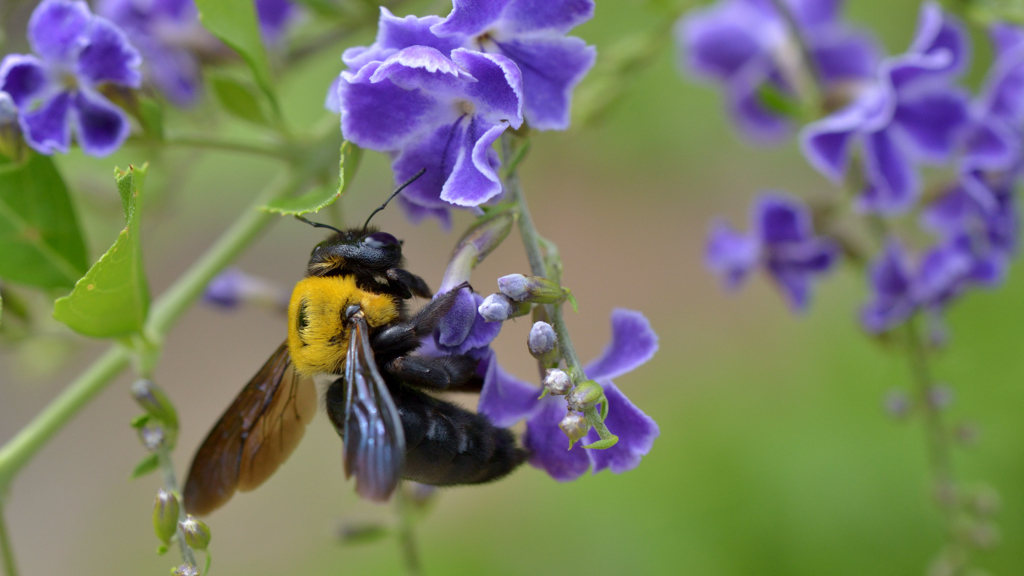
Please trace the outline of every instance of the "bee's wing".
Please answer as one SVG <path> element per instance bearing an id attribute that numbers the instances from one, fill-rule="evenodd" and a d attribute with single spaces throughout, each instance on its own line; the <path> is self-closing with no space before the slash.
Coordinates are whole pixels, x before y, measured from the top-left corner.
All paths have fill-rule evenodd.
<path id="1" fill-rule="evenodd" d="M 345 372 L 346 394 L 344 422 L 344 465 L 346 477 L 356 476 L 356 491 L 363 497 L 371 500 L 384 501 L 388 499 L 400 480 L 405 460 L 405 439 L 402 425 L 397 409 L 377 366 L 369 341 L 369 329 L 364 317 L 354 317 L 352 322 Z"/>
<path id="2" fill-rule="evenodd" d="M 304 434 L 305 428 L 316 412 L 316 391 L 312 379 L 300 376 L 293 368 L 286 343 L 281 345 L 231 404 L 203 442 L 194 459 L 184 489 L 185 508 L 189 513 L 201 515 L 208 514 L 225 503 L 236 490 L 249 491 L 263 483 L 291 454 Z"/>

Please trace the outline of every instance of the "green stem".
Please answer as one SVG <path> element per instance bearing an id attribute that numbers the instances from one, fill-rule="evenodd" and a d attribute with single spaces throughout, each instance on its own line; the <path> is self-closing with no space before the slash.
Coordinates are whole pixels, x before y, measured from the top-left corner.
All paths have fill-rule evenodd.
<path id="1" fill-rule="evenodd" d="M 263 156 L 277 159 L 290 162 L 291 158 L 282 147 L 272 145 L 256 143 L 249 141 L 238 141 L 224 138 L 205 135 L 167 135 L 162 143 L 168 146 L 173 146 L 206 149 L 230 152 L 235 152 Z"/>
<path id="2" fill-rule="evenodd" d="M 4 514 L 3 498 L 4 494 L 0 488 L 0 559 L 2 559 L 3 573 L 7 576 L 18 576 L 17 566 L 14 557 L 13 547 L 12 547 L 6 525 L 6 520 Z"/>
<path id="3" fill-rule="evenodd" d="M 159 343 L 173 324 L 199 295 L 212 278 L 238 255 L 276 217 L 257 209 L 270 199 L 286 195 L 295 190 L 301 178 L 295 178 L 283 186 L 279 182 L 269 188 L 252 205 L 190 269 L 155 302 L 146 326 L 146 333 L 151 341 Z M 0 494 L 4 493 L 14 477 L 41 448 L 116 376 L 129 366 L 133 354 L 119 344 L 110 348 L 11 439 L 0 448 Z"/>
<path id="4" fill-rule="evenodd" d="M 414 531 L 411 506 L 403 485 L 399 485 L 395 493 L 395 504 L 398 517 L 398 537 L 401 549 L 404 570 L 410 576 L 419 576 L 422 572 Z"/>

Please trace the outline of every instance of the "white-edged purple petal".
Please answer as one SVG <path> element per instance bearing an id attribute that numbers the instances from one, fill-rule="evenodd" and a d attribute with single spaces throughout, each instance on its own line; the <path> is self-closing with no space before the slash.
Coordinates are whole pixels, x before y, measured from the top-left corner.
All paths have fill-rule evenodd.
<path id="1" fill-rule="evenodd" d="M 872 78 L 877 70 L 881 53 L 876 41 L 870 34 L 841 27 L 830 27 L 821 31 L 818 37 L 813 41 L 811 50 L 818 69 L 826 83 L 832 83 Z"/>
<path id="2" fill-rule="evenodd" d="M 610 381 L 601 381 L 608 401 L 609 412 L 604 424 L 620 439 L 615 445 L 607 449 L 586 451 L 593 465 L 592 472 L 596 473 L 607 468 L 614 473 L 622 473 L 637 467 L 644 455 L 648 454 L 661 431 L 655 421 L 638 408 Z M 587 444 L 598 441 L 601 437 L 592 429 L 584 440 Z"/>
<path id="3" fill-rule="evenodd" d="M 428 16 L 420 18 L 410 15 L 403 18 L 397 17 L 385 7 L 381 6 L 376 40 L 372 45 L 348 48 L 342 55 L 343 62 L 351 69 L 356 70 L 372 61 L 383 61 L 398 51 L 413 46 L 424 46 L 433 48 L 445 55 L 450 55 L 451 51 L 465 43 L 463 36 L 439 37 L 431 31 L 431 27 L 443 21 L 439 16 Z"/>
<path id="4" fill-rule="evenodd" d="M 451 145 L 459 151 L 450 175 L 445 182 L 440 194 L 440 199 L 451 204 L 470 207 L 482 204 L 502 193 L 502 185 L 491 159 L 492 145 L 509 126 L 504 122 L 491 126 L 476 116 L 471 116 L 464 124 L 465 128 L 459 131 Z"/>
<path id="5" fill-rule="evenodd" d="M 43 62 L 33 55 L 10 54 L 4 57 L 0 65 L 0 90 L 8 93 L 19 108 L 24 109 L 31 106 L 36 99 L 55 92 L 57 88 Z"/>
<path id="6" fill-rule="evenodd" d="M 564 34 L 573 28 L 591 19 L 594 14 L 595 4 L 593 0 L 512 0 L 505 8 L 500 25 L 502 32 L 521 33 L 544 31 L 551 31 Z M 456 0 L 456 5 L 464 0 Z"/>
<path id="7" fill-rule="evenodd" d="M 427 136 L 404 147 L 393 157 L 392 166 L 396 182 L 405 182 L 422 169 L 426 168 L 426 172 L 412 183 L 402 192 L 401 197 L 418 206 L 429 209 L 446 209 L 452 206 L 441 199 L 441 192 L 460 154 L 459 146 L 452 143 L 460 141 L 466 120 L 463 116 L 451 124 L 441 126 Z"/>
<path id="8" fill-rule="evenodd" d="M 432 26 L 431 30 L 439 36 L 476 36 L 485 31 L 495 23 L 512 0 L 453 0 L 453 8 L 447 17 L 441 22 Z"/>
<path id="9" fill-rule="evenodd" d="M 51 154 L 55 152 L 67 153 L 70 147 L 71 133 L 71 125 L 68 119 L 71 110 L 73 95 L 67 92 L 61 92 L 43 102 L 38 108 L 31 110 L 22 110 L 19 119 L 24 137 L 31 147 L 44 154 Z"/>
<path id="10" fill-rule="evenodd" d="M 28 38 L 34 52 L 42 56 L 44 60 L 69 64 L 78 51 L 87 41 L 86 36 L 91 24 L 92 16 L 85 2 L 73 0 L 44 0 L 34 10 L 28 24 Z"/>
<path id="11" fill-rule="evenodd" d="M 640 312 L 617 307 L 611 314 L 611 340 L 601 355 L 585 367 L 586 376 L 595 380 L 610 380 L 629 372 L 651 359 L 658 349 L 658 337 L 651 327 L 649 320 Z"/>
<path id="12" fill-rule="evenodd" d="M 962 292 L 965 286 L 965 281 L 972 268 L 972 259 L 969 254 L 954 243 L 934 247 L 925 253 L 921 260 L 912 288 L 913 299 L 919 304 L 931 307 L 942 307 Z"/>
<path id="13" fill-rule="evenodd" d="M 779 192 L 765 192 L 760 195 L 752 208 L 751 221 L 756 237 L 766 246 L 778 244 L 797 243 L 811 240 L 813 236 L 813 227 L 809 210 L 804 204 L 797 200 Z"/>
<path id="14" fill-rule="evenodd" d="M 564 418 L 567 412 L 567 406 L 564 398 L 548 396 L 539 402 L 539 409 L 527 419 L 526 432 L 523 438 L 523 444 L 532 454 L 529 463 L 533 466 L 544 470 L 555 479 L 562 482 L 572 481 L 580 477 L 589 469 L 591 462 L 587 450 L 583 448 L 582 443 L 577 443 L 569 450 L 569 440 L 558 427 L 559 422 Z"/>
<path id="15" fill-rule="evenodd" d="M 520 380 L 504 371 L 500 366 L 493 351 L 489 351 L 488 355 L 480 362 L 486 366 L 483 387 L 481 391 L 477 411 L 489 418 L 498 427 L 510 427 L 517 422 L 534 414 L 540 407 L 539 397 L 542 391 L 539 387 Z M 556 433 L 562 433 L 556 429 Z"/>
<path id="16" fill-rule="evenodd" d="M 861 323 L 870 333 L 880 333 L 904 322 L 912 315 L 917 308 L 910 295 L 913 280 L 911 265 L 901 245 L 896 240 L 889 240 L 882 255 L 872 263 L 869 272 L 869 283 L 872 293 L 871 300 L 861 309 Z"/>
<path id="17" fill-rule="evenodd" d="M 680 21 L 676 28 L 676 36 L 680 44 L 685 47 L 686 62 L 693 73 L 699 77 L 727 81 L 754 60 L 767 58 L 768 47 L 757 25 L 759 15 L 739 2 L 718 3 L 712 7 L 692 11 Z"/>
<path id="18" fill-rule="evenodd" d="M 869 186 L 861 198 L 862 209 L 886 213 L 896 213 L 909 209 L 920 190 L 920 179 L 917 171 L 889 130 L 881 130 L 867 135 L 864 140 L 864 164 Z"/>
<path id="19" fill-rule="evenodd" d="M 468 288 L 462 288 L 456 295 L 454 303 L 438 324 L 437 335 L 437 341 L 439 345 L 447 347 L 455 347 L 460 345 L 466 340 L 476 320 L 478 303 L 473 292 Z M 435 298 L 441 295 L 437 294 Z"/>
<path id="20" fill-rule="evenodd" d="M 967 126 L 968 120 L 968 94 L 962 90 L 950 88 L 926 91 L 911 98 L 903 98 L 894 113 L 893 123 L 905 136 L 909 151 L 913 152 L 917 159 L 938 163 L 947 160 L 959 143 L 959 137 Z"/>
<path id="21" fill-rule="evenodd" d="M 961 171 L 970 172 L 976 170 L 1005 170 L 1011 168 L 1020 156 L 1022 143 L 1020 134 L 1008 125 L 999 117 L 989 116 L 974 123 L 969 132 L 965 144 L 964 156 L 961 161 Z"/>
<path id="22" fill-rule="evenodd" d="M 847 107 L 822 119 L 807 125 L 802 131 L 800 137 L 801 148 L 809 163 L 821 173 L 835 183 L 841 182 L 848 167 L 851 146 L 861 131 L 875 129 L 888 123 L 891 118 L 895 105 L 892 92 L 879 88 L 873 88 L 865 91 Z"/>
<path id="23" fill-rule="evenodd" d="M 104 18 L 94 17 L 87 35 L 88 44 L 79 53 L 76 65 L 77 72 L 80 77 L 88 80 L 93 86 L 106 82 L 137 88 L 141 85 L 141 73 L 137 70 L 143 60 L 136 49 L 130 44 L 122 31 Z"/>
<path id="24" fill-rule="evenodd" d="M 1020 124 L 1024 119 L 1024 45 L 1018 50 L 995 61 L 986 79 L 985 84 L 979 97 L 980 104 L 984 111 L 1003 118 L 1014 124 Z"/>
<path id="25" fill-rule="evenodd" d="M 362 147 L 379 150 L 399 150 L 422 133 L 425 127 L 434 126 L 448 118 L 455 119 L 455 111 L 433 95 L 420 90 L 409 90 L 398 86 L 386 79 L 377 83 L 362 82 L 352 83 L 343 76 L 339 86 L 342 131 L 346 138 Z M 419 165 L 408 177 L 427 165 Z M 400 182 L 405 180 L 399 176 Z"/>
<path id="26" fill-rule="evenodd" d="M 121 146 L 131 130 L 127 114 L 98 93 L 91 93 L 80 89 L 74 96 L 74 111 L 72 116 L 78 143 L 86 154 L 99 157 L 109 155 Z"/>
<path id="27" fill-rule="evenodd" d="M 523 106 L 531 127 L 541 130 L 565 130 L 569 126 L 572 91 L 596 62 L 596 49 L 576 37 L 530 37 L 496 43 L 505 55 L 512 59 L 522 72 Z"/>
<path id="28" fill-rule="evenodd" d="M 909 51 L 931 56 L 942 55 L 947 63 L 941 70 L 955 74 L 963 71 L 970 59 L 969 44 L 967 33 L 962 23 L 950 15 L 945 13 L 937 2 L 931 1 L 922 4 L 916 34 Z"/>
<path id="29" fill-rule="evenodd" d="M 378 83 L 387 79 L 407 90 L 417 89 L 444 94 L 452 94 L 460 92 L 467 81 L 473 82 L 473 77 L 436 49 L 424 46 L 412 46 L 394 54 L 376 66 L 366 66 L 351 77 L 353 82 L 361 80 L 368 72 L 372 71 L 368 78 L 370 83 Z"/>
<path id="30" fill-rule="evenodd" d="M 708 268 L 721 278 L 726 287 L 730 289 L 738 288 L 757 264 L 760 252 L 760 246 L 757 240 L 748 235 L 738 233 L 726 222 L 718 220 L 713 223 L 708 236 L 705 253 L 705 262 Z"/>
<path id="31" fill-rule="evenodd" d="M 475 114 L 487 119 L 492 122 L 506 121 L 517 130 L 523 123 L 523 79 L 518 66 L 508 58 L 499 54 L 487 54 L 461 48 L 453 51 L 451 55 L 452 60 L 474 78 L 477 82 L 466 83 L 463 89 L 466 96 L 473 104 Z"/>

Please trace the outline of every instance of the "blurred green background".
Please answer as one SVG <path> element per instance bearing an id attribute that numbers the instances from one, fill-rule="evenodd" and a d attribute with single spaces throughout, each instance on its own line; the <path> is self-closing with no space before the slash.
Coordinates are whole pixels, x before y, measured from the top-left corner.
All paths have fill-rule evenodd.
<path id="1" fill-rule="evenodd" d="M 818 286 L 810 314 L 794 318 L 763 278 L 756 278 L 739 294 L 724 294 L 701 262 L 708 220 L 720 214 L 745 227 L 748 202 L 760 188 L 812 194 L 829 185 L 807 167 L 793 144 L 765 150 L 748 145 L 730 127 L 716 91 L 680 76 L 670 43 L 650 68 L 638 75 L 621 104 L 598 126 L 537 135 L 521 173 L 539 229 L 561 249 L 568 284 L 581 304 L 567 319 L 583 359 L 599 354 L 608 337 L 608 315 L 615 306 L 643 310 L 661 337 L 661 349 L 651 362 L 616 383 L 661 426 L 661 435 L 639 468 L 620 476 L 607 472 L 562 485 L 529 466 L 494 485 L 445 490 L 417 530 L 426 574 L 456 574 L 895 575 L 922 574 L 943 543 L 939 515 L 929 500 L 924 438 L 918 420 L 895 422 L 882 409 L 886 392 L 909 383 L 906 361 L 863 337 L 855 318 L 866 291 L 858 272 L 843 268 Z M 157 477 L 128 481 L 129 470 L 144 453 L 128 423 L 139 412 L 127 394 L 128 375 L 113 384 L 41 452 L 14 483 L 6 512 L 23 574 L 166 574 L 176 556 L 157 557 L 149 518 Z M 340 441 L 322 416 L 289 462 L 260 490 L 238 496 L 207 520 L 213 530 L 214 574 L 400 574 L 398 547 L 392 539 L 354 547 L 339 544 L 336 531 L 343 522 L 392 521 L 392 509 L 359 501 L 342 477 Z M 995 575 L 1024 573 L 1024 337 L 1024 276 L 1017 266 L 1003 290 L 970 294 L 950 312 L 951 346 L 937 359 L 936 376 L 956 389 L 950 419 L 977 423 L 980 441 L 956 454 L 957 473 L 969 485 L 987 481 L 1002 495 L 1001 544 L 977 562 Z M 271 161 L 219 153 L 169 152 L 159 157 L 136 146 L 102 161 L 74 155 L 58 159 L 73 186 L 94 256 L 111 242 L 122 223 L 110 169 L 151 160 L 152 187 L 167 189 L 143 214 L 148 273 L 155 294 L 167 287 L 283 167 Z M 174 458 L 182 474 L 210 425 L 285 336 L 284 317 L 252 307 L 229 313 L 199 305 L 171 332 L 156 378 L 180 408 L 183 432 Z M 67 347 L 53 337 L 31 341 L 32 352 L 0 349 L 0 439 L 8 439 L 104 348 L 81 339 L 69 363 L 54 373 L 50 360 Z M 238 266 L 287 286 L 299 278 L 319 232 L 284 218 L 243 255 Z M 300 128 L 324 121 L 323 94 L 340 67 L 340 45 L 281 75 L 279 85 L 289 121 Z M 415 227 L 392 208 L 378 216 L 378 224 L 404 239 L 410 268 L 436 286 L 458 233 L 444 234 L 432 221 Z M 597 17 L 574 32 L 605 51 L 624 36 L 658 26 L 658 16 L 638 0 L 598 1 Z M 851 20 L 873 28 L 891 53 L 905 49 L 916 21 L 917 2 L 852 0 L 847 7 Z M 362 219 L 392 186 L 386 157 L 370 153 L 343 207 L 350 225 Z M 536 378 L 525 344 L 529 321 L 508 323 L 495 345 L 504 365 L 523 378 Z M 489 293 L 497 276 L 528 269 L 515 235 L 476 271 L 474 286 Z M 207 131 L 215 120 L 213 108 L 171 117 L 172 127 Z M 399 13 L 437 14 L 439 3 L 406 5 Z M 216 128 L 245 138 L 256 134 L 231 123 Z M 372 42 L 372 32 L 352 38 L 349 46 Z M 456 221 L 456 231 L 470 222 L 464 213 Z"/>

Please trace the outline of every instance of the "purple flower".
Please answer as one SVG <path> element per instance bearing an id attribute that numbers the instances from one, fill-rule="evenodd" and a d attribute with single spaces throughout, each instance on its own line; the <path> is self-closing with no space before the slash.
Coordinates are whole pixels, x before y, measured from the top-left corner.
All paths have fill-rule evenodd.
<path id="1" fill-rule="evenodd" d="M 764 104 L 762 94 L 765 89 L 793 97 L 798 90 L 800 71 L 795 68 L 794 54 L 798 54 L 798 47 L 784 20 L 768 0 L 724 0 L 714 6 L 691 13 L 678 23 L 676 33 L 679 44 L 685 48 L 685 64 L 696 77 L 721 84 L 725 91 L 730 112 L 743 132 L 757 140 L 776 140 L 788 134 L 793 126 L 789 120 Z M 823 87 L 827 101 L 844 100 L 850 86 L 872 78 L 879 56 L 874 40 L 866 33 L 852 29 L 840 21 L 841 0 L 784 0 L 792 12 L 814 60 L 813 64 L 824 82 Z"/>
<path id="2" fill-rule="evenodd" d="M 453 205 L 472 207 L 485 203 L 502 192 L 496 169 L 499 163 L 491 145 L 508 127 L 517 128 L 522 125 L 522 82 L 518 67 L 506 57 L 458 48 L 451 51 L 450 58 L 431 46 L 415 45 L 395 52 L 382 61 L 372 59 L 356 71 L 344 71 L 337 85 L 338 102 L 342 118 L 342 129 L 347 138 L 364 148 L 392 152 L 392 167 L 397 180 L 404 181 L 423 168 L 428 171 L 402 193 L 406 201 L 429 210 L 443 210 Z M 345 54 L 355 62 L 369 56 L 365 52 Z M 389 37 L 378 37 L 378 44 L 388 44 Z M 381 35 L 391 31 L 391 26 L 381 27 Z"/>
<path id="3" fill-rule="evenodd" d="M 713 225 L 707 245 L 706 260 L 708 267 L 722 278 L 728 288 L 738 288 L 755 265 L 762 265 L 786 296 L 792 308 L 797 311 L 805 310 L 809 302 L 811 281 L 830 270 L 838 258 L 838 248 L 832 241 L 815 235 L 809 209 L 800 202 L 787 196 L 774 193 L 763 193 L 755 204 L 751 217 L 752 234 L 744 235 L 736 232 L 724 222 L 717 222 Z"/>
<path id="4" fill-rule="evenodd" d="M 963 70 L 968 57 L 966 36 L 959 22 L 944 14 L 936 4 L 928 3 L 923 6 L 916 36 L 908 53 L 883 61 L 875 84 L 864 88 L 849 106 L 806 127 L 801 136 L 803 151 L 811 165 L 835 182 L 843 181 L 855 142 L 863 145 L 863 167 L 866 183 L 861 199 L 861 208 L 884 213 L 902 212 L 912 206 L 920 191 L 920 181 L 917 169 L 918 163 L 942 163 L 952 155 L 968 123 L 967 94 L 962 90 L 951 85 L 951 81 Z"/>
<path id="5" fill-rule="evenodd" d="M 218 58 L 228 53 L 227 48 L 202 26 L 193 0 L 100 0 L 97 6 L 98 13 L 114 22 L 123 29 L 132 43 L 143 55 L 146 80 L 160 91 L 169 101 L 178 106 L 189 106 L 195 104 L 202 94 L 201 60 L 212 58 Z M 288 25 L 294 20 L 297 10 L 289 0 L 255 0 L 255 7 L 264 40 L 269 44 L 279 44 Z"/>
<path id="6" fill-rule="evenodd" d="M 68 152 L 73 131 L 84 153 L 95 156 L 105 156 L 118 149 L 130 133 L 127 115 L 99 92 L 105 83 L 137 89 L 142 81 L 137 69 L 142 59 L 119 29 L 106 19 L 93 16 L 84 2 L 61 0 L 44 0 L 33 12 L 28 24 L 28 39 L 36 55 L 8 54 L 0 64 L 0 90 L 7 92 L 18 107 L 20 127 L 28 144 L 41 153 Z"/>
<path id="7" fill-rule="evenodd" d="M 558 481 L 573 481 L 591 468 L 596 473 L 607 468 L 616 473 L 621 473 L 635 468 L 649 451 L 660 432 L 657 424 L 633 404 L 615 385 L 612 380 L 633 370 L 649 360 L 658 349 L 658 339 L 647 320 L 641 313 L 618 308 L 612 312 L 612 339 L 603 354 L 586 367 L 587 375 L 601 384 L 607 398 L 609 412 L 605 424 L 619 439 L 615 446 L 602 450 L 587 450 L 582 445 L 598 441 L 599 435 L 592 429 L 585 440 L 569 449 L 569 441 L 558 425 L 568 412 L 565 397 L 549 396 L 537 401 L 539 388 L 520 383 L 498 382 L 490 390 L 485 387 L 478 410 L 497 420 L 494 414 L 499 414 L 502 422 L 511 423 L 523 417 L 527 417 L 527 429 L 523 444 L 532 451 L 531 465 L 543 469 Z M 517 413 L 512 407 L 510 400 L 520 402 Z M 532 393 L 531 402 L 527 402 L 527 393 Z"/>
<path id="8" fill-rule="evenodd" d="M 578 38 L 564 36 L 568 31 L 593 17 L 594 5 L 593 0 L 494 0 L 483 2 L 471 0 L 453 0 L 453 10 L 443 22 L 433 25 L 430 30 L 442 37 L 468 39 L 468 46 L 483 52 L 502 54 L 514 62 L 522 73 L 524 114 L 530 126 L 539 130 L 565 130 L 569 127 L 572 91 L 596 61 L 596 49 Z"/>
<path id="9" fill-rule="evenodd" d="M 291 296 L 290 292 L 277 285 L 262 278 L 250 275 L 236 268 L 228 268 L 216 276 L 207 286 L 203 294 L 203 300 L 212 305 L 232 310 L 241 304 L 250 302 L 268 306 L 287 312 L 288 302 Z"/>

